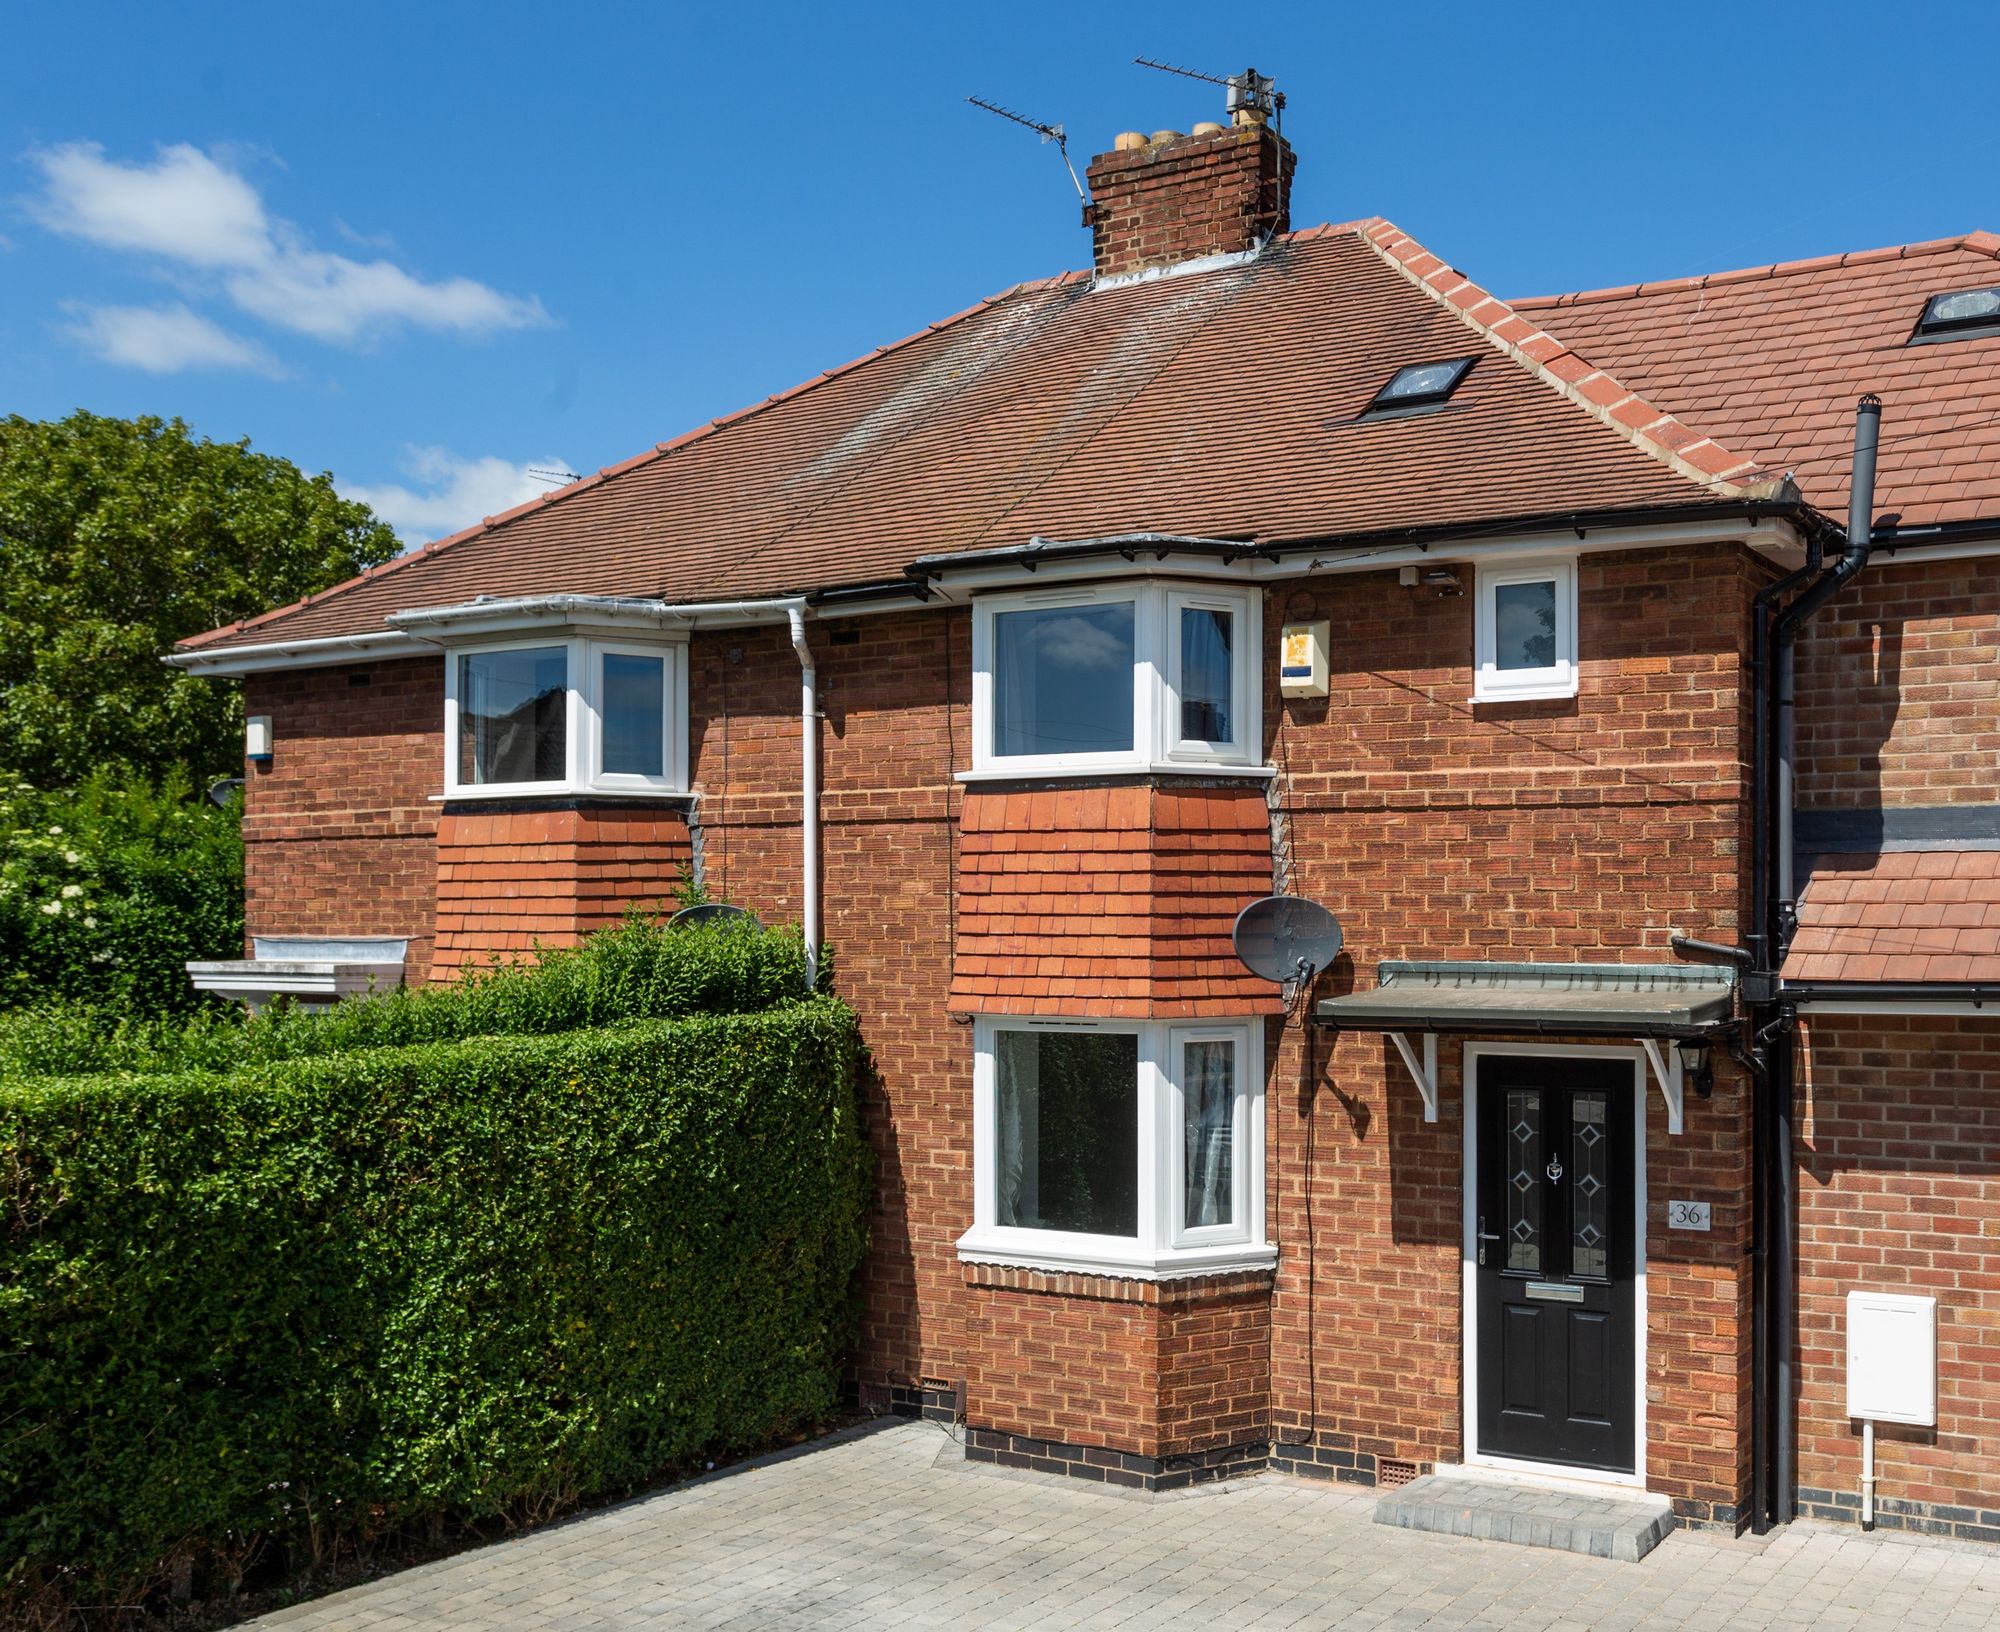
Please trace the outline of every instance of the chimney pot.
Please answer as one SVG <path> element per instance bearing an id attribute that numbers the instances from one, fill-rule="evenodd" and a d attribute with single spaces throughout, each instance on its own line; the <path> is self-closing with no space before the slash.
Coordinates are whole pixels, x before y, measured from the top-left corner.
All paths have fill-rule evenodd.
<path id="1" fill-rule="evenodd" d="M 1209 136 L 1221 134 L 1228 128 L 1220 123 L 1211 121 L 1197 122 L 1192 128 L 1191 134 L 1197 136 Z"/>
<path id="2" fill-rule="evenodd" d="M 1147 144 L 1144 133 L 1137 131 L 1127 131 L 1117 135 L 1114 141 L 1114 151 L 1121 152 L 1135 151 L 1144 148 Z"/>
<path id="3" fill-rule="evenodd" d="M 1170 129 L 1154 131 L 1149 138 L 1150 145 L 1163 145 L 1179 139 L 1181 133 Z"/>

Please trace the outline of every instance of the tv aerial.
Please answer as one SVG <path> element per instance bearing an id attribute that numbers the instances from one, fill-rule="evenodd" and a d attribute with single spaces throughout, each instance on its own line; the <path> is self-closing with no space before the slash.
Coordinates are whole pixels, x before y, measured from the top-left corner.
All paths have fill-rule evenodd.
<path id="1" fill-rule="evenodd" d="M 1254 123 L 1269 119 L 1281 130 L 1286 99 L 1271 77 L 1258 74 L 1254 67 L 1234 76 L 1219 76 L 1141 56 L 1133 59 L 1136 65 L 1223 87 L 1227 92 L 1226 108 L 1232 116 L 1244 113 L 1254 116 Z"/>
<path id="2" fill-rule="evenodd" d="M 1236 916 L 1231 939 L 1240 960 L 1253 974 L 1282 986 L 1303 990 L 1336 959 L 1343 943 L 1342 929 L 1334 915 L 1318 903 L 1299 896 L 1274 895 L 1251 902 Z"/>
<path id="3" fill-rule="evenodd" d="M 1080 200 L 1088 205 L 1088 198 L 1068 156 L 1065 130 L 1061 124 L 1049 124 L 1034 120 L 991 101 L 975 96 L 967 96 L 966 102 L 1038 133 L 1043 143 L 1055 142 L 1067 172 Z"/>

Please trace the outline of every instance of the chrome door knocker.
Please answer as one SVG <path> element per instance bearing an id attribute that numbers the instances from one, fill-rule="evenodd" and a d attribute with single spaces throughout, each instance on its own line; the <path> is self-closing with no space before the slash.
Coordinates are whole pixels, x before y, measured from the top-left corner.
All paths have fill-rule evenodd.
<path id="1" fill-rule="evenodd" d="M 1552 1157 L 1547 1166 L 1546 1171 L 1548 1177 L 1551 1182 L 1559 1182 L 1563 1175 L 1564 1170 L 1559 1158 Z"/>

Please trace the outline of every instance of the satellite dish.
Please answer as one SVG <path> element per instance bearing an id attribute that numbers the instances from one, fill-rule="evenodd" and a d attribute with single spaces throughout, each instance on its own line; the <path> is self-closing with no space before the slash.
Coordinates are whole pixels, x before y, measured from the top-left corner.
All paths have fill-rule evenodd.
<path id="1" fill-rule="evenodd" d="M 1242 963 L 1258 977 L 1283 985 L 1304 984 L 1332 963 L 1344 941 L 1338 920 L 1320 904 L 1301 897 L 1277 895 L 1252 902 L 1239 913 L 1232 930 L 1232 942 Z"/>
<path id="2" fill-rule="evenodd" d="M 722 925 L 745 921 L 751 928 L 762 929 L 761 923 L 746 909 L 726 903 L 711 902 L 694 905 L 676 912 L 668 921 L 668 929 Z"/>

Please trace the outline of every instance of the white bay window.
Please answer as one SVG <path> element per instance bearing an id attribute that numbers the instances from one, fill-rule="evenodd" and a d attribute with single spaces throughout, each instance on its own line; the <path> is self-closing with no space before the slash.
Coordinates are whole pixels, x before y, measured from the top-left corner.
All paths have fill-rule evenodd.
<path id="1" fill-rule="evenodd" d="M 601 641 L 575 636 L 456 647 L 446 651 L 446 798 L 499 797 L 593 792 L 680 793 L 686 786 L 686 671 L 684 646 Z"/>
<path id="2" fill-rule="evenodd" d="M 1276 1255 L 1264 1241 L 1261 1022 L 1097 1022 L 990 1017 L 976 1020 L 974 1225 L 958 1242 L 961 1258 L 1039 1268 L 1150 1277 L 1268 1266 Z"/>
<path id="3" fill-rule="evenodd" d="M 981 598 L 974 608 L 974 775 L 1252 765 L 1262 755 L 1258 688 L 1259 596 L 1253 591 L 1144 582 L 1060 588 Z"/>

